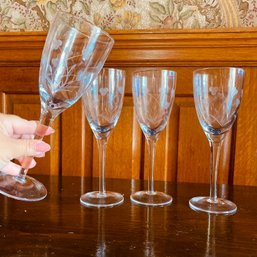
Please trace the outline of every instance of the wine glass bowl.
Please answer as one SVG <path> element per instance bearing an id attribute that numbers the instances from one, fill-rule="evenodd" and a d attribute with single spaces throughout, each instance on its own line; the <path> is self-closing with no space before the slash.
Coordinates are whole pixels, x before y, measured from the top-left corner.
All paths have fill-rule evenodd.
<path id="1" fill-rule="evenodd" d="M 132 89 L 134 105 L 137 119 L 148 144 L 148 166 L 149 170 L 148 175 L 148 190 L 134 192 L 130 197 L 131 201 L 136 204 L 148 206 L 163 206 L 172 203 L 172 197 L 164 192 L 159 192 L 154 190 L 154 166 L 156 145 L 159 135 L 165 127 L 170 116 L 175 96 L 176 78 L 176 72 L 168 70 L 147 70 L 133 73 L 133 84 Z"/>
<path id="2" fill-rule="evenodd" d="M 237 116 L 243 92 L 244 76 L 244 70 L 240 68 L 226 67 L 219 68 L 208 68 L 196 70 L 193 74 L 194 94 L 194 100 L 198 118 L 203 130 L 206 135 L 210 145 L 211 155 L 211 166 L 210 196 L 206 197 L 194 197 L 189 202 L 190 207 L 194 210 L 217 214 L 232 214 L 236 212 L 237 208 L 233 202 L 222 198 L 217 198 L 217 179 L 220 153 L 223 142 L 227 133 L 231 128 Z"/>
<path id="3" fill-rule="evenodd" d="M 99 28 L 84 20 L 78 19 L 73 16 L 59 12 L 56 16 L 52 26 L 50 28 L 41 60 L 39 84 L 42 114 L 47 117 L 49 116 L 49 122 L 63 111 L 68 108 L 78 100 L 102 68 L 105 61 L 112 48 L 114 41 L 108 34 Z"/>
<path id="4" fill-rule="evenodd" d="M 194 84 L 196 85 L 194 88 L 194 99 L 196 103 L 196 108 L 200 123 L 203 129 L 207 133 L 214 134 L 222 134 L 228 131 L 232 126 L 236 118 L 242 95 L 243 70 L 241 69 L 236 70 L 236 69 L 223 68 L 221 69 L 209 69 L 203 69 L 202 74 L 199 70 L 194 72 Z M 232 78 L 234 75 L 234 80 Z M 203 85 L 202 87 L 198 85 Z"/>
<path id="5" fill-rule="evenodd" d="M 98 167 L 99 171 L 99 190 L 97 191 L 89 192 L 81 196 L 80 201 L 84 206 L 91 207 L 112 207 L 121 204 L 124 200 L 123 196 L 119 193 L 108 191 L 105 188 L 105 159 L 107 142 L 112 130 L 116 125 L 122 109 L 125 87 L 125 72 L 122 70 L 109 68 L 104 68 L 93 82 L 90 88 L 87 89 L 83 96 L 83 103 L 86 116 L 90 126 L 94 134 L 98 144 L 99 156 L 99 163 Z"/>
<path id="6" fill-rule="evenodd" d="M 112 48 L 114 41 L 109 34 L 85 20 L 76 17 L 68 13 L 58 12 L 50 26 L 47 36 L 42 54 L 39 75 L 39 88 L 41 108 L 40 120 L 35 133 L 35 139 L 42 140 L 47 128 L 54 120 L 57 116 L 76 102 L 82 95 L 86 89 L 101 70 Z M 24 160 L 19 176 L 16 177 L 4 174 L 0 174 L 0 193 L 15 199 L 27 201 L 36 201 L 44 199 L 48 192 L 42 183 L 26 175 L 28 170 L 29 165 L 33 158 L 28 156 Z"/>

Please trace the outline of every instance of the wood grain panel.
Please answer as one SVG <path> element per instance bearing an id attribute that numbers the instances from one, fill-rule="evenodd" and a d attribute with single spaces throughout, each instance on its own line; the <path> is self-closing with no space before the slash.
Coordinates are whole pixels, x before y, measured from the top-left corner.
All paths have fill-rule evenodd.
<path id="1" fill-rule="evenodd" d="M 26 93 L 31 94 L 33 93 L 38 94 L 39 90 L 38 89 L 38 73 L 39 67 L 28 67 L 30 66 L 24 67 L 20 66 L 16 67 L 11 67 L 1 66 L 1 62 L 0 65 L 0 75 L 1 73 L 0 80 L 0 89 L 2 92 L 17 93 Z"/>
<path id="2" fill-rule="evenodd" d="M 256 134 L 257 120 L 257 79 L 257 72 L 255 67 L 246 69 L 246 79 L 244 89 L 244 93 L 238 116 L 235 144 L 234 173 L 234 184 L 249 185 L 257 185 L 257 138 Z"/>
<path id="3" fill-rule="evenodd" d="M 209 145 L 197 119 L 193 100 L 192 73 L 194 69 L 209 66 L 229 66 L 244 67 L 246 71 L 246 79 L 244 95 L 238 118 L 232 131 L 227 137 L 223 148 L 219 179 L 220 183 L 228 183 L 257 185 L 256 165 L 257 141 L 255 134 L 256 120 L 256 98 L 257 36 L 257 28 L 250 29 L 174 30 L 147 30 L 109 31 L 115 40 L 114 47 L 106 63 L 106 67 L 118 67 L 126 70 L 126 96 L 121 116 L 116 128 L 112 132 L 107 148 L 106 177 L 135 178 L 147 178 L 147 155 L 144 137 L 136 120 L 133 108 L 131 87 L 132 73 L 137 70 L 152 68 L 161 68 L 172 69 L 178 72 L 178 76 L 175 102 L 169 123 L 161 135 L 157 145 L 156 166 L 156 180 L 192 182 L 209 182 Z M 38 90 L 38 77 L 39 65 L 46 34 L 34 32 L 30 33 L 0 33 L 0 99 L 1 111 L 14 113 L 30 119 L 37 119 L 39 111 Z M 55 123 L 56 133 L 51 139 L 52 149 L 51 154 L 42 161 L 41 168 L 31 171 L 37 173 L 59 173 L 63 175 L 86 176 L 97 176 L 97 149 L 95 140 L 85 118 L 81 102 L 77 102 L 72 108 L 62 113 Z"/>
<path id="4" fill-rule="evenodd" d="M 179 122 L 178 155 L 177 181 L 182 182 L 188 181 L 193 182 L 197 181 L 201 182 L 205 182 L 209 181 L 209 148 L 206 136 L 204 134 L 197 119 L 193 98 L 182 98 L 177 98 L 176 103 L 179 113 Z M 192 170 L 197 170 L 197 172 L 192 172 Z"/>
<path id="5" fill-rule="evenodd" d="M 210 149 L 209 144 L 207 138 L 202 129 L 198 120 L 195 108 L 194 101 L 192 97 L 185 98 L 181 97 L 176 99 L 177 112 L 179 112 L 179 122 L 176 123 L 179 124 L 178 151 L 178 156 L 177 179 L 178 182 L 195 182 L 208 183 L 210 179 Z M 218 173 L 218 182 L 228 184 L 229 176 L 231 149 L 231 133 L 228 133 L 223 143 L 220 159 L 220 163 Z M 191 172 L 196 169 L 198 172 Z"/>
<path id="6" fill-rule="evenodd" d="M 67 110 L 62 114 L 62 136 L 61 140 L 62 148 L 62 175 L 92 176 L 91 170 L 92 156 L 92 134 L 91 130 L 86 122 L 85 114 L 84 114 L 82 101 L 80 99 L 76 104 Z"/>

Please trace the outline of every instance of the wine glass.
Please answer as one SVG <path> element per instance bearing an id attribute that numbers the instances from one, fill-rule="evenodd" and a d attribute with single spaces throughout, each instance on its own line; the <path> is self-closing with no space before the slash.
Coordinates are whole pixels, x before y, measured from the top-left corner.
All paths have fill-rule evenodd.
<path id="1" fill-rule="evenodd" d="M 162 192 L 154 191 L 154 168 L 156 145 L 159 135 L 165 127 L 170 116 L 175 96 L 176 78 L 176 72 L 169 70 L 147 70 L 133 73 L 133 85 L 132 89 L 133 95 L 133 99 L 136 112 L 136 116 L 138 121 L 147 141 L 148 147 L 148 170 L 149 168 L 148 177 L 148 190 L 136 192 L 131 195 L 130 198 L 133 203 L 148 206 L 164 206 L 172 203 L 172 197 Z"/>
<path id="2" fill-rule="evenodd" d="M 85 112 L 88 121 L 97 141 L 99 154 L 99 164 L 98 168 L 99 172 L 99 190 L 97 191 L 89 192 L 81 196 L 80 201 L 83 205 L 90 207 L 112 207 L 121 204 L 124 200 L 123 196 L 119 193 L 108 191 L 105 188 L 105 166 L 106 148 L 108 140 L 112 130 L 116 125 L 122 109 L 125 86 L 125 71 L 111 68 L 104 68 L 93 82 L 91 87 L 87 89 L 82 98 Z"/>
<path id="3" fill-rule="evenodd" d="M 48 127 L 58 115 L 68 108 L 78 100 L 102 68 L 112 48 L 114 41 L 108 34 L 85 20 L 77 18 L 67 13 L 58 12 L 51 25 L 47 36 L 42 55 L 39 76 L 39 88 L 41 104 L 41 111 L 40 120 L 34 138 L 42 140 Z M 1 173 L 0 178 L 0 193 L 15 199 L 27 201 L 37 201 L 46 197 L 47 191 L 43 184 L 31 177 L 26 176 L 29 165 L 33 157 L 26 157 L 19 175 L 15 177 Z"/>
<path id="4" fill-rule="evenodd" d="M 206 135 L 209 142 L 211 154 L 210 173 L 210 196 L 202 197 L 194 197 L 189 202 L 190 207 L 194 210 L 199 211 L 216 214 L 232 214 L 236 212 L 237 207 L 232 201 L 217 197 L 217 180 L 220 152 L 226 134 L 231 128 L 236 118 L 243 92 L 244 76 L 244 70 L 240 68 L 226 67 L 222 67 L 220 68 L 207 68 L 196 70 L 193 75 L 194 91 L 194 99 L 198 118 L 203 130 Z"/>

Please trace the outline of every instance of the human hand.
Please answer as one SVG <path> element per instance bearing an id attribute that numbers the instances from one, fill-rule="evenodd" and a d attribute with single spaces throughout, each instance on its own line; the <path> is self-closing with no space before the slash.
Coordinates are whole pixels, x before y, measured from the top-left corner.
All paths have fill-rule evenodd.
<path id="1" fill-rule="evenodd" d="M 14 115 L 9 115 L 0 113 L 0 170 L 5 173 L 12 175 L 18 175 L 21 168 L 21 166 L 11 161 L 11 160 L 16 159 L 22 164 L 25 156 L 43 157 L 46 152 L 50 150 L 50 145 L 40 140 L 36 140 L 32 139 L 32 138 L 36 131 L 37 125 L 37 121 L 30 121 L 23 119 L 18 116 Z M 52 134 L 54 131 L 50 126 L 46 131 L 45 135 Z M 36 165 L 34 158 L 29 167 L 30 169 Z"/>

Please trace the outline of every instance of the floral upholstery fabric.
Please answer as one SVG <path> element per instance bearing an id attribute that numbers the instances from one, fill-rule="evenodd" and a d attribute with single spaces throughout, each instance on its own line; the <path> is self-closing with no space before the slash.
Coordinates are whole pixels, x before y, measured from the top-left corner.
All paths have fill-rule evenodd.
<path id="1" fill-rule="evenodd" d="M 79 17 L 83 17 L 104 29 L 138 29 L 161 28 L 187 29 L 200 28 L 220 28 L 243 27 L 255 27 L 257 24 L 257 0 L 156 0 L 15 0 L 0 0 L 0 31 L 47 31 L 50 23 L 56 11 L 61 10 L 66 12 L 73 13 Z"/>

